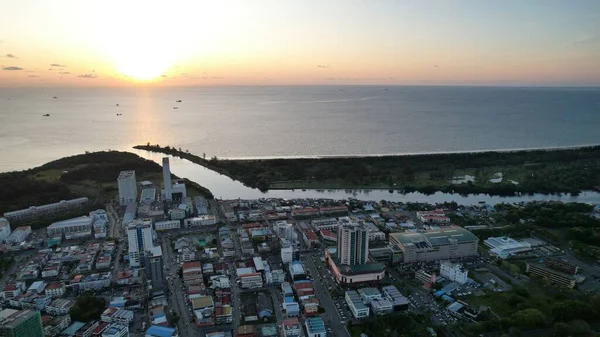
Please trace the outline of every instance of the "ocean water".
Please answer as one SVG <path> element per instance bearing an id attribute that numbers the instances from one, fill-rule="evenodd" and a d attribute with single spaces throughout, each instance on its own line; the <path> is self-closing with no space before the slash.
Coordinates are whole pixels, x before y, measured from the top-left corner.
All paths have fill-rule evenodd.
<path id="1" fill-rule="evenodd" d="M 134 145 L 147 143 L 176 146 L 207 157 L 232 158 L 397 154 L 507 149 L 561 147 L 600 144 L 600 88 L 424 87 L 390 86 L 274 86 L 267 87 L 120 88 L 74 88 L 0 89 L 0 171 L 27 169 L 61 157 L 90 151 L 111 149 L 128 150 Z"/>

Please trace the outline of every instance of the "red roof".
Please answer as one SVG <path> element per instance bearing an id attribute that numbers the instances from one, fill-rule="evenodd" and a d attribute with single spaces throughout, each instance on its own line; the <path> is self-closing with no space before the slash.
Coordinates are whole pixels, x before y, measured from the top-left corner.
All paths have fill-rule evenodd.
<path id="1" fill-rule="evenodd" d="M 197 268 L 201 268 L 201 262 L 195 261 L 191 262 L 185 262 L 182 267 L 183 271 L 185 272 L 186 269 Z"/>
<path id="2" fill-rule="evenodd" d="M 108 327 L 109 323 L 101 321 L 99 324 L 93 332 L 93 334 L 100 334 Z"/>
<path id="3" fill-rule="evenodd" d="M 336 235 L 331 231 L 326 229 L 322 229 L 320 232 L 322 236 L 331 237 L 336 237 Z"/>
<path id="4" fill-rule="evenodd" d="M 4 287 L 4 291 L 13 291 L 17 289 L 15 284 L 8 284 Z"/>
<path id="5" fill-rule="evenodd" d="M 282 325 L 285 326 L 292 326 L 299 325 L 299 321 L 297 317 L 292 317 L 294 318 L 288 318 L 283 320 Z"/>
<path id="6" fill-rule="evenodd" d="M 317 235 L 311 230 L 307 230 L 309 231 L 305 231 L 304 233 L 308 240 L 318 240 Z"/>
<path id="7" fill-rule="evenodd" d="M 300 283 L 296 283 L 294 284 L 294 288 L 297 290 L 313 289 L 313 284 L 308 282 L 304 282 Z"/>
<path id="8" fill-rule="evenodd" d="M 51 290 L 61 288 L 64 286 L 61 282 L 53 282 L 49 284 L 45 287 L 45 289 L 49 289 Z"/>

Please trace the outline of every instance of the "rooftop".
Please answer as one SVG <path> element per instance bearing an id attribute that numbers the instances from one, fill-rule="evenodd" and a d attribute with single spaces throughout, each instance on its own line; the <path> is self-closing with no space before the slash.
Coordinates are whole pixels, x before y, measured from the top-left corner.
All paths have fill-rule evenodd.
<path id="1" fill-rule="evenodd" d="M 151 327 L 146 330 L 145 334 L 150 336 L 157 337 L 170 337 L 176 335 L 176 331 L 175 328 L 159 326 L 149 326 Z"/>
<path id="2" fill-rule="evenodd" d="M 308 317 L 305 322 L 307 329 L 310 333 L 324 333 L 326 332 L 324 323 L 321 317 L 317 316 L 318 317 Z"/>
<path id="3" fill-rule="evenodd" d="M 128 170 L 126 171 L 121 171 L 119 175 L 118 179 L 127 179 L 131 177 L 135 176 L 135 171 L 133 170 Z"/>
<path id="4" fill-rule="evenodd" d="M 93 219 L 92 217 L 84 216 L 80 216 L 82 217 L 78 217 L 62 221 L 55 222 L 51 224 L 51 225 L 47 227 L 48 229 L 61 228 L 75 226 L 91 226 Z"/>
<path id="5" fill-rule="evenodd" d="M 414 244 L 418 244 L 422 242 L 427 242 L 432 246 L 436 246 L 450 244 L 454 239 L 458 243 L 466 243 L 478 241 L 478 239 L 474 234 L 467 230 L 460 227 L 450 227 L 419 233 L 412 232 L 398 233 L 391 233 L 390 236 L 404 245 Z"/>

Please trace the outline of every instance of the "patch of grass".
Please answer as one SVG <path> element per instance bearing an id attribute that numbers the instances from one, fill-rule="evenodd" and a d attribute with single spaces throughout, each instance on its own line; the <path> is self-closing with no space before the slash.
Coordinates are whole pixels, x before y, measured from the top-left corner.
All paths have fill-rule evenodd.
<path id="1" fill-rule="evenodd" d="M 468 296 L 460 299 L 475 307 L 482 306 L 490 307 L 494 313 L 502 317 L 508 317 L 517 310 L 528 308 L 534 308 L 539 310 L 547 316 L 551 316 L 551 307 L 555 300 L 554 296 L 549 295 L 540 287 L 531 282 L 523 293 L 523 288 L 517 288 L 508 292 L 496 292 L 485 290 L 486 295 L 482 296 Z"/>

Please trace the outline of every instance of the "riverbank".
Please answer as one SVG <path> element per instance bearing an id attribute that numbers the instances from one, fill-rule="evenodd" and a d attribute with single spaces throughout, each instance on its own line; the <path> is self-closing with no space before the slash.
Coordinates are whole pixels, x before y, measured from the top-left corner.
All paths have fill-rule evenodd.
<path id="1" fill-rule="evenodd" d="M 87 153 L 63 158 L 29 170 L 0 173 L 0 213 L 26 208 L 36 205 L 41 205 L 84 196 L 89 198 L 91 204 L 103 204 L 115 198 L 118 194 L 117 179 L 120 171 L 127 170 L 136 170 L 136 181 L 149 180 L 157 183 L 162 181 L 162 167 L 153 161 L 142 158 L 132 153 L 115 151 L 105 151 Z M 213 197 L 210 191 L 194 182 L 185 179 L 189 196 L 203 195 L 209 198 Z"/>
<path id="2" fill-rule="evenodd" d="M 600 146 L 562 149 L 548 149 L 502 152 L 455 153 L 443 154 L 369 157 L 301 159 L 223 160 L 215 157 L 209 159 L 174 148 L 148 144 L 135 146 L 134 148 L 183 158 L 241 182 L 247 186 L 265 191 L 273 189 L 386 189 L 405 193 L 419 192 L 428 194 L 438 192 L 465 194 L 486 194 L 502 196 L 537 193 L 547 194 L 556 193 L 569 193 L 576 195 L 582 191 L 597 189 L 600 184 Z"/>

